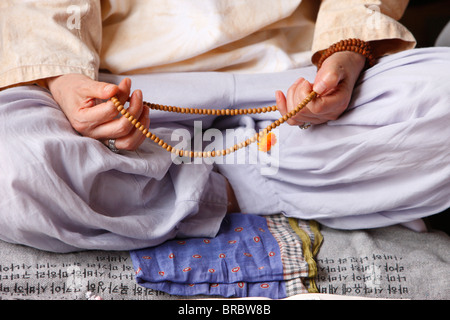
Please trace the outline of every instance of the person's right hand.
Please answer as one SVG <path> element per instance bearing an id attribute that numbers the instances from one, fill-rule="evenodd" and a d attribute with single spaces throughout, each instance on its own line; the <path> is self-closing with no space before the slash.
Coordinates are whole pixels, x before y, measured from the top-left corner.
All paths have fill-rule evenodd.
<path id="1" fill-rule="evenodd" d="M 55 100 L 59 105 L 74 129 L 79 133 L 84 136 L 99 140 L 107 145 L 109 139 L 116 139 L 115 145 L 120 150 L 136 150 L 141 144 L 145 140 L 145 136 L 137 129 L 124 117 L 116 117 L 119 113 L 113 103 L 109 99 L 115 95 L 123 106 L 128 100 L 131 89 L 131 80 L 126 78 L 118 85 L 95 81 L 88 77 L 80 74 L 68 74 L 47 79 L 48 86 Z M 143 125 L 148 128 L 150 123 L 149 114 L 149 109 L 143 105 L 142 92 L 139 90 L 134 91 L 129 100 L 130 105 L 127 110 Z M 102 103 L 101 100 L 109 100 Z"/>

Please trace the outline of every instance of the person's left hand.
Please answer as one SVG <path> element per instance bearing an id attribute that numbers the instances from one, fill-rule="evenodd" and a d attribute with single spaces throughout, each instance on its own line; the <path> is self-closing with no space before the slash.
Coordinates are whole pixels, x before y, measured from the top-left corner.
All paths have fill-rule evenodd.
<path id="1" fill-rule="evenodd" d="M 293 117 L 287 121 L 291 125 L 303 125 L 306 123 L 319 124 L 338 119 L 339 117 L 347 108 L 351 98 L 354 86 L 364 66 L 365 61 L 365 57 L 359 54 L 348 51 L 335 53 L 326 59 L 317 73 L 314 83 L 313 85 L 303 78 L 300 78 L 289 88 L 286 96 L 280 91 L 276 91 L 276 100 L 278 109 L 282 115 L 289 113 L 292 110 L 313 90 L 319 95 Z"/>

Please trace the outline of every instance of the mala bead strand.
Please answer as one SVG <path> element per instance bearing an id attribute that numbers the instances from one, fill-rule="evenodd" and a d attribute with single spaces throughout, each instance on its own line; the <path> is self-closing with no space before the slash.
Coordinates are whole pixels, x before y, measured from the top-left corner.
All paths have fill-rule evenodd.
<path id="1" fill-rule="evenodd" d="M 190 114 L 211 115 L 226 116 L 230 116 L 248 114 L 254 114 L 270 112 L 277 111 L 277 106 L 272 106 L 259 108 L 245 109 L 215 109 L 193 108 L 183 108 L 172 106 L 163 105 L 150 103 L 148 102 L 143 102 L 146 106 L 153 110 L 163 111 L 168 112 Z"/>
<path id="2" fill-rule="evenodd" d="M 298 113 L 302 109 L 313 99 L 318 95 L 313 90 L 304 100 L 297 105 L 295 109 L 281 117 L 277 120 L 258 133 L 256 133 L 253 137 L 226 149 L 205 152 L 199 151 L 191 151 L 178 149 L 173 147 L 158 137 L 147 129 L 132 115 L 128 112 L 115 96 L 110 99 L 116 107 L 118 111 L 122 115 L 145 136 L 169 152 L 181 157 L 200 158 L 204 158 L 224 156 L 246 147 L 251 144 L 260 140 L 271 131 Z M 185 113 L 227 115 L 252 114 L 278 110 L 276 106 L 249 109 L 245 112 L 232 109 L 224 109 L 220 110 L 212 109 L 184 108 L 154 104 L 144 102 L 144 105 L 154 110 L 158 110 L 172 112 Z"/>
<path id="3" fill-rule="evenodd" d="M 320 69 L 323 63 L 328 57 L 337 52 L 344 51 L 351 51 L 362 55 L 366 58 L 368 67 L 374 66 L 375 61 L 370 44 L 362 40 L 358 39 L 345 39 L 347 40 L 342 40 L 332 45 L 326 50 L 322 54 L 317 64 L 318 69 Z"/>

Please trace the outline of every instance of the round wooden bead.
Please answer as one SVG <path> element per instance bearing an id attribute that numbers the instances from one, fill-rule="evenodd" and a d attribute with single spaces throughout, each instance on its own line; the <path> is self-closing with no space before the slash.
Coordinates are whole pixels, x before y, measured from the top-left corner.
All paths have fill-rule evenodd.
<path id="1" fill-rule="evenodd" d="M 114 104 L 122 115 L 129 120 L 131 124 L 141 131 L 143 135 L 153 141 L 166 150 L 179 156 L 185 156 L 205 158 L 219 156 L 224 156 L 246 147 L 252 143 L 258 141 L 270 131 L 286 121 L 298 112 L 318 94 L 312 91 L 295 109 L 272 123 L 261 131 L 256 133 L 253 137 L 222 150 L 206 151 L 192 151 L 182 150 L 174 148 L 152 133 L 121 105 L 116 96 L 110 99 Z M 151 109 L 172 112 L 196 114 L 219 115 L 231 115 L 252 114 L 269 112 L 278 110 L 276 105 L 268 107 L 244 109 L 222 109 L 218 110 L 214 109 L 183 108 L 172 106 L 168 106 L 153 104 L 144 101 L 143 104 Z M 344 49 L 344 42 L 341 42 L 342 48 L 338 46 L 331 47 L 322 57 L 319 62 L 328 56 L 335 50 L 340 50 Z M 358 52 L 366 53 L 366 50 L 358 49 Z M 349 50 L 357 51 L 353 47 Z"/>

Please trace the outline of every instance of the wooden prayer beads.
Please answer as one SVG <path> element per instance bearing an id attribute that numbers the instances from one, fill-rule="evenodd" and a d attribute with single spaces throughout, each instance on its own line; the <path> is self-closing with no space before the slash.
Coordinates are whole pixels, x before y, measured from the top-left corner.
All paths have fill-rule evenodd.
<path id="1" fill-rule="evenodd" d="M 225 116 L 225 115 L 229 116 L 251 114 L 265 113 L 268 112 L 277 111 L 277 106 L 272 106 L 259 108 L 245 109 L 220 109 L 218 110 L 214 109 L 192 108 L 184 108 L 173 106 L 169 106 L 150 103 L 144 102 L 146 106 L 153 110 L 156 110 L 169 112 L 190 114 L 211 115 Z"/>
<path id="2" fill-rule="evenodd" d="M 369 67 L 373 66 L 375 63 L 375 59 L 372 53 L 372 50 L 370 44 L 364 41 L 357 39 L 345 39 L 347 40 L 342 40 L 332 45 L 326 50 L 322 54 L 317 64 L 318 69 L 320 69 L 323 63 L 328 57 L 337 52 L 344 51 L 351 51 L 363 55 L 367 59 L 367 63 Z"/>
<path id="3" fill-rule="evenodd" d="M 296 114 L 307 105 L 310 101 L 316 97 L 316 92 L 312 91 L 295 109 L 280 118 L 252 137 L 231 147 L 221 150 L 204 152 L 200 151 L 191 151 L 178 149 L 173 147 L 161 139 L 151 132 L 127 111 L 115 96 L 110 99 L 120 113 L 124 117 L 144 135 L 166 150 L 179 156 L 183 156 L 193 158 L 205 158 L 223 156 L 227 155 L 245 147 L 259 140 L 281 124 L 285 122 Z M 230 116 L 248 114 L 253 114 L 269 112 L 278 110 L 276 106 L 248 109 L 221 109 L 221 110 L 197 108 L 184 108 L 155 104 L 144 102 L 144 105 L 154 110 L 191 114 L 215 115 Z"/>

